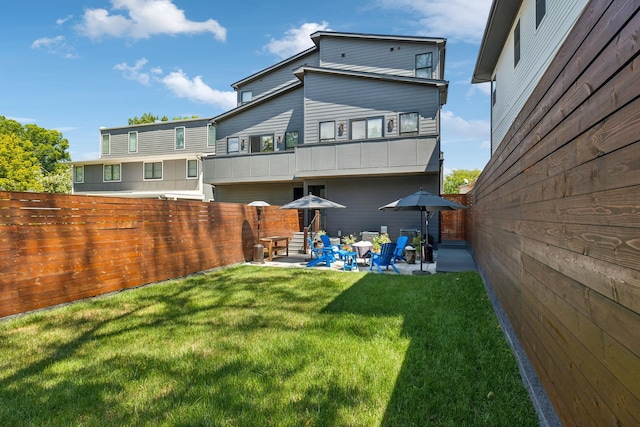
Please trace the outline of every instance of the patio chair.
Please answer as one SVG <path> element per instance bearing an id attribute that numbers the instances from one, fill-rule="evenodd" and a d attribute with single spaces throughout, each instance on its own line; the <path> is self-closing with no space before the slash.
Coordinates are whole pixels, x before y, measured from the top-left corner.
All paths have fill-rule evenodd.
<path id="1" fill-rule="evenodd" d="M 385 243 L 381 245 L 380 253 L 372 253 L 370 268 L 372 272 L 374 265 L 380 273 L 384 273 L 381 267 L 386 267 L 387 271 L 391 266 L 397 274 L 401 274 L 395 265 L 395 252 L 397 247 L 396 243 L 390 242 L 392 243 Z"/>
<path id="2" fill-rule="evenodd" d="M 324 247 L 327 248 L 331 248 L 334 259 L 335 260 L 337 260 L 340 256 L 339 251 L 341 250 L 341 246 L 336 244 L 332 244 L 328 235 L 323 234 L 320 237 Z"/>
<path id="3" fill-rule="evenodd" d="M 319 248 L 315 247 L 314 243 L 312 239 L 308 238 L 308 243 L 311 249 L 311 260 L 307 263 L 306 267 L 312 267 L 316 265 L 321 263 L 325 263 L 327 267 L 331 267 L 331 262 L 335 261 L 335 258 L 332 249 L 323 247 Z"/>
<path id="4" fill-rule="evenodd" d="M 401 260 L 406 262 L 406 258 L 405 258 L 403 253 L 406 246 L 408 242 L 408 236 L 402 236 L 398 237 L 396 244 L 396 249 L 394 253 L 394 261 L 396 261 Z"/>

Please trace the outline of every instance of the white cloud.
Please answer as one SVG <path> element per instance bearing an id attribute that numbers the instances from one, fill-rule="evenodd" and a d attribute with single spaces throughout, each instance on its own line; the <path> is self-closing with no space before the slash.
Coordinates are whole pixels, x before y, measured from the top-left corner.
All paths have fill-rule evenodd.
<path id="1" fill-rule="evenodd" d="M 287 31 L 282 39 L 271 39 L 269 43 L 265 45 L 263 49 L 282 58 L 286 58 L 303 51 L 313 46 L 313 43 L 309 36 L 311 34 L 317 31 L 330 31 L 329 24 L 324 21 L 321 23 L 304 23 L 298 28 L 293 28 Z"/>
<path id="2" fill-rule="evenodd" d="M 73 15 L 69 15 L 64 18 L 57 19 L 56 22 L 57 25 L 62 25 L 68 21 L 69 20 L 73 18 Z"/>
<path id="3" fill-rule="evenodd" d="M 479 43 L 483 34 L 492 0 L 378 0 L 378 5 L 385 9 L 398 10 L 414 18 L 417 28 L 421 28 L 420 33 L 428 36 L 439 37 L 445 37 L 452 41 L 461 41 L 471 43 Z"/>
<path id="4" fill-rule="evenodd" d="M 82 21 L 76 28 L 83 34 L 93 39 L 98 39 L 105 36 L 139 39 L 145 39 L 157 34 L 166 34 L 170 35 L 185 34 L 212 33 L 216 39 L 222 41 L 226 41 L 226 29 L 213 19 L 202 22 L 191 21 L 187 19 L 183 10 L 175 6 L 171 0 L 111 0 L 112 9 L 125 12 L 122 14 L 113 14 L 108 10 L 100 8 L 96 9 L 86 9 Z"/>
<path id="5" fill-rule="evenodd" d="M 126 63 L 122 63 L 114 65 L 114 69 L 118 70 L 123 72 L 123 77 L 129 80 L 137 81 L 142 84 L 146 85 L 150 85 L 150 75 L 143 70 L 148 61 L 146 58 L 142 58 L 135 62 L 135 66 L 130 66 Z"/>
<path id="6" fill-rule="evenodd" d="M 490 140 L 490 122 L 487 120 L 467 120 L 461 117 L 456 116 L 453 112 L 449 111 L 441 111 L 442 135 L 442 143 L 447 144 L 465 141 L 477 141 L 478 145 L 481 146 Z"/>
<path id="7" fill-rule="evenodd" d="M 225 92 L 213 89 L 203 82 L 201 76 L 197 76 L 192 79 L 187 76 L 181 69 L 177 71 L 170 73 L 161 79 L 161 82 L 176 96 L 194 101 L 217 106 L 223 110 L 228 110 L 235 107 L 237 103 L 236 93 L 232 91 Z"/>
<path id="8" fill-rule="evenodd" d="M 74 47 L 68 44 L 67 43 L 65 37 L 60 35 L 53 38 L 44 37 L 36 40 L 32 43 L 31 48 L 38 50 L 45 50 L 47 53 L 63 57 L 68 59 L 77 58 L 78 56 Z"/>

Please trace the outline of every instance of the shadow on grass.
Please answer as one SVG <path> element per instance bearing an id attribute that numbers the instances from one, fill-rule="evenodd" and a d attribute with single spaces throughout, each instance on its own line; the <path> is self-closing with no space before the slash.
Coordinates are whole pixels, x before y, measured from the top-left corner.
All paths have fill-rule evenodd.
<path id="1" fill-rule="evenodd" d="M 459 273 L 416 277 L 405 277 L 392 280 L 387 276 L 369 275 L 346 290 L 329 304 L 324 311 L 328 313 L 351 313 L 372 317 L 402 315 L 403 321 L 402 332 L 410 341 L 381 425 L 386 426 L 463 425 L 537 425 L 538 421 L 530 401 L 521 381 L 516 363 L 499 327 L 487 297 L 480 277 L 475 273 Z"/>

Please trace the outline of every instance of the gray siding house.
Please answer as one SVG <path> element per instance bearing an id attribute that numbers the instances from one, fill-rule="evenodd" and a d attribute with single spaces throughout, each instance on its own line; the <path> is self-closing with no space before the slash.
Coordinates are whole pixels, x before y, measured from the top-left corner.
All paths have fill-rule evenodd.
<path id="1" fill-rule="evenodd" d="M 215 153 L 215 138 L 212 133 L 215 129 L 209 122 L 211 118 L 184 120 L 110 128 L 101 128 L 100 133 L 100 158 L 96 160 L 73 162 L 73 194 L 90 194 L 106 196 L 176 199 L 213 200 L 213 192 L 211 186 L 203 183 L 202 156 Z"/>
<path id="2" fill-rule="evenodd" d="M 447 98 L 448 83 L 444 78 L 445 39 L 420 37 L 327 32 L 321 31 L 311 35 L 314 47 L 231 85 L 238 93 L 238 107 L 211 119 L 211 125 L 215 127 L 216 153 L 204 156 L 204 183 L 214 186 L 215 201 L 246 203 L 256 200 L 264 200 L 274 205 L 281 205 L 310 193 L 344 204 L 347 209 L 326 210 L 321 227 L 334 236 L 386 229 L 393 239 L 404 229 L 420 229 L 419 213 L 378 211 L 380 206 L 423 188 L 434 193 L 440 194 L 442 175 L 440 141 L 440 111 Z M 430 234 L 437 238 L 439 223 L 437 214 L 429 220 Z"/>

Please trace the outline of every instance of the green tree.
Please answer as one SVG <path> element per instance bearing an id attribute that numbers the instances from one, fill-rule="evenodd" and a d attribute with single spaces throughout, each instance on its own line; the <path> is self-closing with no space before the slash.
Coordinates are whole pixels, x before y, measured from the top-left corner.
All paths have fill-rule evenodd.
<path id="1" fill-rule="evenodd" d="M 141 124 L 154 123 L 158 121 L 159 117 L 150 113 L 144 113 L 141 117 L 137 117 L 131 118 L 128 119 L 128 124 L 131 125 Z"/>
<path id="2" fill-rule="evenodd" d="M 445 176 L 444 185 L 444 194 L 457 194 L 461 185 L 475 181 L 482 171 L 477 169 L 471 170 L 467 170 L 461 169 L 459 170 L 454 170 L 449 174 Z"/>
<path id="3" fill-rule="evenodd" d="M 41 177 L 41 184 L 44 192 L 51 193 L 70 194 L 72 189 L 72 168 L 68 167 L 61 168 L 58 171 Z"/>
<path id="4" fill-rule="evenodd" d="M 42 176 L 40 164 L 34 153 L 34 146 L 30 141 L 22 139 L 16 135 L 0 134 L 0 189 L 7 191 L 43 191 L 41 180 Z"/>

